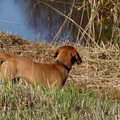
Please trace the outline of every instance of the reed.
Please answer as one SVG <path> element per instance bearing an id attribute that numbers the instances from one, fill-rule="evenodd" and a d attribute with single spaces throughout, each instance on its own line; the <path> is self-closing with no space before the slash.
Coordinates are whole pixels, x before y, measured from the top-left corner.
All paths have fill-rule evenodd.
<path id="1" fill-rule="evenodd" d="M 62 30 L 66 23 L 70 26 L 69 22 L 71 22 L 71 30 L 73 25 L 74 24 L 78 30 L 78 33 L 75 41 L 81 44 L 85 43 L 85 45 L 90 46 L 100 47 L 97 45 L 101 45 L 102 43 L 107 44 L 111 43 L 115 45 L 116 47 L 120 47 L 120 15 L 119 17 L 120 9 L 120 4 L 119 0 L 113 0 L 95 1 L 97 0 L 90 1 L 86 1 L 80 2 L 73 0 L 72 4 L 72 6 L 68 15 L 65 14 L 54 8 L 46 2 L 45 2 L 38 0 L 38 1 L 33 7 L 33 11 L 35 7 L 35 6 L 41 2 L 57 12 L 60 15 L 65 17 L 66 18 L 61 27 L 56 34 L 53 40 L 54 42 L 59 40 L 58 39 L 58 38 Z M 71 16 L 74 14 L 74 8 L 76 8 L 78 12 L 81 11 L 80 23 L 77 23 L 75 19 L 74 21 Z M 85 13 L 87 14 L 88 23 L 86 25 L 84 29 L 81 27 L 83 22 L 84 22 L 83 18 Z M 69 2 L 65 3 L 68 4 L 68 3 Z"/>

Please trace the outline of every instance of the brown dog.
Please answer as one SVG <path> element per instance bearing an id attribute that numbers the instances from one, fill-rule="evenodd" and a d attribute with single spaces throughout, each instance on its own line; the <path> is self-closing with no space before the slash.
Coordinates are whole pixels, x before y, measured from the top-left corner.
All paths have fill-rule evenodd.
<path id="1" fill-rule="evenodd" d="M 33 85 L 41 84 L 42 85 L 45 87 L 48 87 L 48 83 L 51 86 L 56 85 L 54 86 L 58 85 L 59 88 L 63 88 L 62 87 L 65 83 L 68 74 L 71 69 L 72 66 L 76 61 L 79 65 L 82 61 L 78 53 L 74 47 L 70 46 L 62 46 L 57 49 L 54 56 L 56 59 L 56 61 L 55 62 L 39 63 L 32 61 L 31 61 L 27 59 L 16 56 L 12 56 L 7 54 L 2 53 L 0 54 L 0 58 L 5 60 L 1 66 L 1 74 L 0 79 L 5 76 L 9 79 L 12 80 L 17 77 L 22 77 L 29 83 Z"/>

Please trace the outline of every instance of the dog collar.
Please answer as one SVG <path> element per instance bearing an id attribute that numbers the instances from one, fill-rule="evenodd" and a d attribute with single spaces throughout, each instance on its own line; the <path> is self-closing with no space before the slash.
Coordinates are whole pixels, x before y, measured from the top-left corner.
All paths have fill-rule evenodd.
<path id="1" fill-rule="evenodd" d="M 69 72 L 70 70 L 67 66 L 58 60 L 55 61 L 60 64 Z"/>

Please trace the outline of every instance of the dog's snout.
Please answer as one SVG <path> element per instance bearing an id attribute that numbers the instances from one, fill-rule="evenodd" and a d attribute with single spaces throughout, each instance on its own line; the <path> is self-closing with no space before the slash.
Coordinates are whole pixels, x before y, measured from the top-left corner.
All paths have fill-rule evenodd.
<path id="1" fill-rule="evenodd" d="M 77 59 L 77 64 L 81 64 L 82 63 L 82 59 L 78 60 Z"/>

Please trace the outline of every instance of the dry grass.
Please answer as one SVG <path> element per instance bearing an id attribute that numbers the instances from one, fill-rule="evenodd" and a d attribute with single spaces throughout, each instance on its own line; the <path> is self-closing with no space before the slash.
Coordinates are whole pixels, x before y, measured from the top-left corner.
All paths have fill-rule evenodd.
<path id="1" fill-rule="evenodd" d="M 113 46 L 109 47 L 102 45 L 104 46 L 97 48 L 98 47 L 91 48 L 93 47 L 88 47 L 82 46 L 78 43 L 69 43 L 76 48 L 80 55 L 83 61 L 84 62 L 80 65 L 75 64 L 70 72 L 66 83 L 64 87 L 64 93 L 59 90 L 47 91 L 39 87 L 35 88 L 21 80 L 17 84 L 12 84 L 5 79 L 0 82 L 0 114 L 1 119 L 44 119 L 48 120 L 55 119 L 67 119 L 76 120 L 81 119 L 88 120 L 94 120 L 99 119 L 97 120 L 106 119 L 114 120 L 120 119 L 119 113 L 120 109 L 119 104 L 115 99 L 120 100 L 120 54 L 119 49 L 114 48 Z M 60 42 L 55 45 L 42 43 L 29 42 L 24 40 L 17 36 L 7 35 L 0 33 L 0 45 L 1 47 L 0 52 L 4 52 L 13 55 L 24 57 L 39 62 L 54 61 L 53 54 L 54 56 L 54 52 L 59 46 L 68 44 L 68 42 Z"/>
<path id="2" fill-rule="evenodd" d="M 45 120 L 68 120 L 66 119 L 75 120 L 102 120 L 100 119 L 107 120 L 119 120 L 120 118 L 120 104 L 115 101 L 110 103 L 107 96 L 105 96 L 104 100 L 100 100 L 95 98 L 94 92 L 91 91 L 91 93 L 86 92 L 82 91 L 82 93 L 78 93 L 78 91 L 76 87 L 72 87 L 71 84 L 62 92 L 58 89 L 58 90 L 49 91 L 49 92 L 43 89 L 39 88 L 35 88 L 26 83 L 27 84 L 21 84 L 21 81 L 17 84 L 13 85 L 9 82 L 4 81 L 0 81 L 0 89 L 1 93 L 0 94 L 0 118 L 5 120 L 14 119 L 14 120 L 23 119 L 29 120 L 30 119 L 34 120 L 38 119 Z"/>
<path id="3" fill-rule="evenodd" d="M 82 56 L 83 60 L 83 62 L 81 66 L 76 66 L 78 65 L 73 66 L 73 68 L 69 75 L 70 76 L 76 81 L 76 83 L 80 88 L 84 86 L 85 88 L 90 90 L 91 89 L 97 94 L 95 95 L 101 98 L 103 94 L 103 92 L 107 92 L 106 93 L 111 99 L 115 99 L 115 98 L 119 100 L 120 96 L 120 51 L 110 48 L 90 48 L 85 47 L 87 48 L 77 48 L 78 51 L 80 51 L 80 55 Z"/>
<path id="4" fill-rule="evenodd" d="M 120 50 L 115 48 L 116 47 L 108 45 L 109 47 L 103 45 L 102 47 L 93 47 L 95 48 L 82 46 L 78 44 L 77 44 L 72 45 L 76 48 L 80 55 L 83 61 L 84 62 L 80 65 L 75 64 L 69 74 L 67 82 L 70 82 L 71 83 L 78 86 L 79 92 L 83 87 L 87 90 L 93 90 L 96 94 L 96 96 L 100 98 L 104 97 L 103 94 L 105 91 L 105 94 L 109 96 L 111 100 L 116 98 L 119 102 L 120 92 Z M 4 52 L 9 54 L 16 55 L 30 59 L 38 62 L 49 61 L 54 61 L 53 54 L 54 56 L 54 51 L 61 45 L 69 44 L 66 42 L 62 43 L 58 42 L 56 46 L 51 44 L 47 45 L 44 43 L 27 42 L 26 40 L 22 40 L 22 39 L 16 36 L 9 35 L 5 35 L 1 33 L 0 34 L 1 43 L 2 49 L 1 47 L 0 52 Z M 67 83 L 66 82 L 66 87 L 67 85 Z"/>

